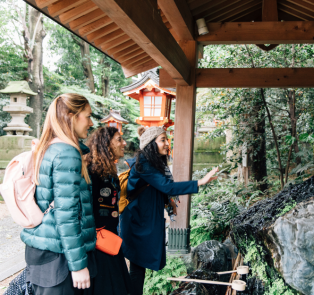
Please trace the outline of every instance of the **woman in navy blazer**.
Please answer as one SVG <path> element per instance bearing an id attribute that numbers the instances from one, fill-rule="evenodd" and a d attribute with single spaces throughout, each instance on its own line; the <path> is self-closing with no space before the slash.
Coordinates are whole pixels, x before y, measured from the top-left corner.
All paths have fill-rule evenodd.
<path id="1" fill-rule="evenodd" d="M 143 293 L 143 288 L 146 268 L 157 271 L 163 268 L 166 263 L 165 232 L 165 228 L 164 209 L 166 204 L 172 206 L 175 214 L 176 212 L 176 204 L 170 196 L 198 193 L 198 186 L 203 185 L 217 178 L 212 176 L 218 171 L 217 167 L 208 173 L 203 179 L 196 181 L 174 182 L 172 175 L 167 165 L 167 156 L 169 145 L 165 130 L 161 127 L 151 127 L 147 129 L 140 127 L 138 131 L 140 138 L 140 150 L 135 158 L 127 161 L 131 169 L 128 181 L 127 191 L 129 196 L 146 185 L 145 190 L 140 193 L 125 209 L 120 218 L 120 235 L 123 240 L 122 248 L 125 256 L 130 262 L 130 274 L 135 293 L 132 295 L 138 295 Z"/>

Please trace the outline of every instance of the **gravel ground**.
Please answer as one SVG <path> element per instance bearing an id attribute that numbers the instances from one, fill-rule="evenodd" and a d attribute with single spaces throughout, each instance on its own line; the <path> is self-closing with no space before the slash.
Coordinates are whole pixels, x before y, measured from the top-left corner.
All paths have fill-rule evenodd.
<path id="1" fill-rule="evenodd" d="M 12 219 L 4 202 L 0 200 L 0 250 L 1 248 L 0 255 L 0 264 L 5 261 L 13 257 L 17 254 L 24 253 L 25 245 L 20 239 L 20 233 L 22 228 L 15 223 Z M 12 279 L 13 279 L 21 272 L 18 272 L 12 276 L 0 282 L 0 295 L 2 295 L 5 291 Z"/>
<path id="2" fill-rule="evenodd" d="M 0 263 L 24 251 L 25 245 L 20 239 L 20 233 L 22 228 L 13 221 L 10 215 L 4 202 L 0 202 L 0 249 L 1 247 L 0 256 Z"/>

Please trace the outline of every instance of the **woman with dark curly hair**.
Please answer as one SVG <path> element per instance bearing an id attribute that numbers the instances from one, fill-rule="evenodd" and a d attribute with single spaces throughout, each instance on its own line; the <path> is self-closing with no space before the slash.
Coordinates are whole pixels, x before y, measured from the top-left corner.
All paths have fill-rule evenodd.
<path id="1" fill-rule="evenodd" d="M 85 156 L 86 162 L 92 182 L 93 208 L 96 228 L 100 228 L 105 227 L 105 229 L 117 234 L 117 227 L 119 222 L 118 195 L 120 188 L 115 162 L 124 156 L 124 148 L 126 144 L 118 130 L 113 127 L 101 127 L 91 134 L 86 143 L 91 152 Z M 92 289 L 88 294 L 124 295 L 131 294 L 131 283 L 124 257 L 121 248 L 118 255 L 112 256 L 96 249 L 97 275 L 93 280 Z"/>
<path id="2" fill-rule="evenodd" d="M 139 127 L 138 131 L 140 138 L 140 150 L 135 158 L 127 161 L 131 169 L 128 181 L 127 189 L 128 197 L 131 202 L 124 210 L 120 217 L 120 226 L 121 231 L 120 235 L 123 240 L 122 247 L 125 257 L 130 260 L 130 275 L 134 291 L 133 295 L 142 295 L 146 268 L 157 271 L 163 269 L 166 263 L 165 234 L 165 228 L 164 211 L 165 205 L 172 207 L 175 216 L 177 212 L 176 207 L 177 195 L 182 195 L 196 193 L 198 192 L 198 186 L 206 184 L 215 179 L 214 174 L 218 171 L 217 167 L 208 173 L 204 178 L 198 181 L 174 182 L 172 175 L 167 164 L 167 156 L 169 147 L 166 132 L 162 127 L 151 127 L 147 129 L 143 127 Z M 137 194 L 136 198 L 131 197 Z"/>

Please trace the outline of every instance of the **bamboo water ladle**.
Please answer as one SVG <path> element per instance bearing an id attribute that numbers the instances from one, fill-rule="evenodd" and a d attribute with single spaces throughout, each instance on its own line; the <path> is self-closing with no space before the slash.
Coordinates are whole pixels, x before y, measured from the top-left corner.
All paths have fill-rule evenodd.
<path id="1" fill-rule="evenodd" d="M 197 282 L 198 283 L 211 284 L 224 285 L 231 286 L 233 290 L 240 291 L 244 291 L 246 287 L 246 283 L 244 281 L 240 280 L 234 280 L 230 283 L 215 281 L 204 280 L 194 279 L 186 279 L 183 275 L 182 277 L 174 278 L 168 278 L 168 280 L 177 281 Z M 249 267 L 247 266 L 239 266 L 238 265 L 237 270 L 221 272 L 217 272 L 219 275 L 232 273 L 236 272 L 239 274 L 248 274 L 249 272 Z"/>
<path id="2" fill-rule="evenodd" d="M 232 273 L 237 272 L 237 274 L 241 274 L 241 275 L 250 273 L 249 272 L 249 267 L 247 266 L 239 266 L 238 265 L 237 270 L 227 271 L 221 272 L 217 272 L 218 275 L 220 275 Z"/>
<path id="3" fill-rule="evenodd" d="M 246 283 L 244 281 L 240 280 L 235 280 L 231 283 L 222 282 L 216 281 L 203 280 L 195 279 L 187 279 L 183 277 L 180 277 L 176 278 L 167 278 L 167 280 L 176 281 L 194 282 L 198 283 L 207 284 L 211 284 L 222 285 L 231 286 L 232 288 L 233 289 L 237 291 L 244 291 L 246 287 Z"/>

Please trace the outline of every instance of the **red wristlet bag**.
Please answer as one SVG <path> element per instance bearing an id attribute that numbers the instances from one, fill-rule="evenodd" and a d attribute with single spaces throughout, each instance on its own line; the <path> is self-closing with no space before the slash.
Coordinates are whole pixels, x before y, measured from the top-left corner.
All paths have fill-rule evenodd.
<path id="1" fill-rule="evenodd" d="M 114 256 L 118 254 L 121 247 L 122 241 L 122 239 L 117 235 L 108 230 L 104 229 L 104 227 L 100 228 L 96 229 L 97 234 L 96 249 L 108 254 Z"/>

